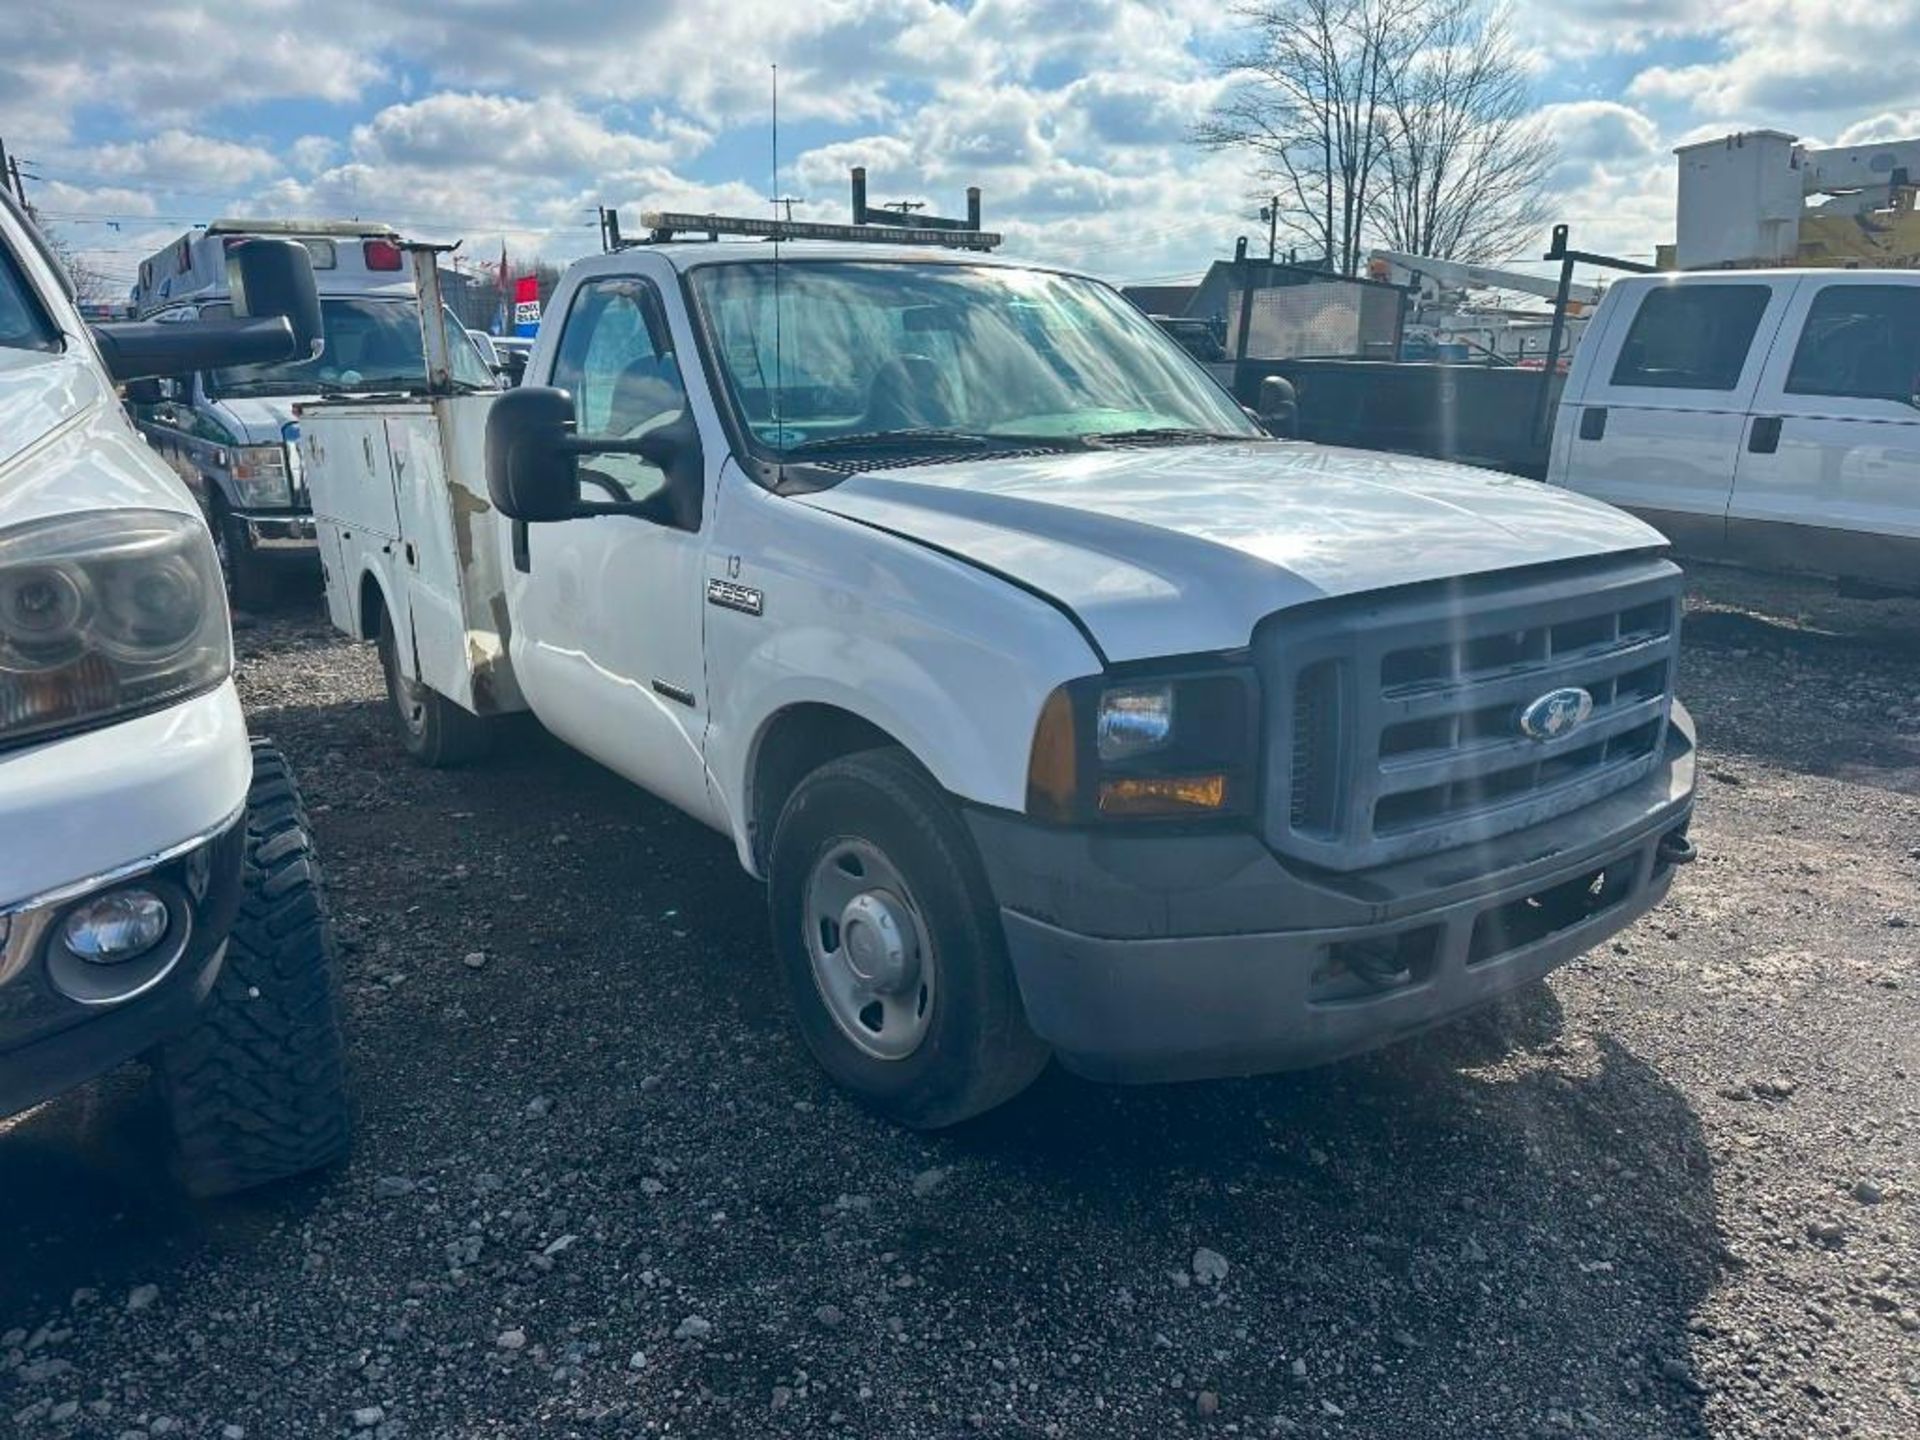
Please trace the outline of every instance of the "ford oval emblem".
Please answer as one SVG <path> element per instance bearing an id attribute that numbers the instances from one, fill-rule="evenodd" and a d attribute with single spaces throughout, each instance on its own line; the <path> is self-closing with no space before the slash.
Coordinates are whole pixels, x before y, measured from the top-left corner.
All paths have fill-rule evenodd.
<path id="1" fill-rule="evenodd" d="M 1587 690 L 1577 687 L 1564 687 L 1547 692 L 1530 702 L 1521 712 L 1519 726 L 1522 732 L 1533 740 L 1543 742 L 1559 738 L 1571 732 L 1589 717 L 1593 709 L 1593 698 Z"/>

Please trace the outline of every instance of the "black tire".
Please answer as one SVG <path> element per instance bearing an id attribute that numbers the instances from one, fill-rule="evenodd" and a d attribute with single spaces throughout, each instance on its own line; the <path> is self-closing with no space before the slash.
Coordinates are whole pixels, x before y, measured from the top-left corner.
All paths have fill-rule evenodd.
<path id="1" fill-rule="evenodd" d="M 339 1161 L 349 1151 L 350 1123 L 337 995 L 336 948 L 305 812 L 288 763 L 272 746 L 257 742 L 247 811 L 241 897 L 222 969 L 193 1029 L 157 1050 L 154 1075 L 172 1123 L 176 1172 L 187 1191 L 206 1198 L 262 1185 Z"/>
<path id="2" fill-rule="evenodd" d="M 1001 921 L 971 839 L 939 785 L 901 749 L 861 752 L 827 763 L 802 781 L 781 812 L 770 851 L 769 900 L 774 946 L 803 1039 L 822 1068 L 862 1103 L 897 1122 L 922 1130 L 951 1125 L 999 1105 L 1025 1089 L 1045 1067 L 1050 1051 L 1029 1030 L 1007 955 Z M 925 1032 L 911 1053 L 899 1058 L 875 1058 L 850 1039 L 822 993 L 809 941 L 808 890 L 817 865 L 849 839 L 874 847 L 904 880 L 931 944 L 935 975 Z"/>
<path id="3" fill-rule="evenodd" d="M 430 768 L 446 768 L 468 763 L 487 754 L 493 743 L 493 725 L 425 685 L 408 679 L 398 665 L 397 642 L 389 615 L 382 611 L 378 647 L 391 713 L 400 742 L 411 758 Z"/>
<path id="4" fill-rule="evenodd" d="M 217 490 L 212 490 L 215 496 L 211 525 L 232 608 L 240 611 L 257 612 L 271 607 L 279 596 L 279 574 L 249 549 L 243 524 L 232 516 Z"/>

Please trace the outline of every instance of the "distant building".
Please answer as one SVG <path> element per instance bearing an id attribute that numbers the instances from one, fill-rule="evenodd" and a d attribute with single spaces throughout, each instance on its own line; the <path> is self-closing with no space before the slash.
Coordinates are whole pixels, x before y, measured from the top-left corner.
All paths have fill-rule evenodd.
<path id="1" fill-rule="evenodd" d="M 1199 287 L 1193 284 L 1177 285 L 1122 285 L 1121 294 L 1147 314 L 1157 316 L 1185 316 L 1188 306 Z"/>

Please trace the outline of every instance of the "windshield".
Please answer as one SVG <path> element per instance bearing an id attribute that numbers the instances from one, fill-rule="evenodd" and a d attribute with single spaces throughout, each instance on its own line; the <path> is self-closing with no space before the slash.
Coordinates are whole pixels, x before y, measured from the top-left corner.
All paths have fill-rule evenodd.
<path id="1" fill-rule="evenodd" d="M 1194 362 L 1115 292 L 1094 281 L 1047 272 L 987 266 L 806 260 L 775 265 L 760 261 L 703 266 L 691 272 L 732 402 L 759 443 L 779 454 L 827 449 L 865 437 L 927 438 L 1067 442 L 1092 436 L 1158 433 L 1256 439 L 1262 434 Z"/>
<path id="2" fill-rule="evenodd" d="M 45 318 L 13 256 L 4 244 L 0 244 L 0 347 L 39 350 L 55 348 L 55 335 Z"/>
<path id="3" fill-rule="evenodd" d="M 298 395 L 386 391 L 424 386 L 426 374 L 416 301 L 409 299 L 323 298 L 321 306 L 325 339 L 323 353 L 316 359 L 221 369 L 208 374 L 208 387 L 216 396 L 231 397 L 275 394 Z M 477 388 L 493 388 L 493 375 L 450 310 L 445 317 L 455 383 Z M 232 314 L 230 305 L 218 303 L 201 306 L 200 318 L 219 318 Z"/>

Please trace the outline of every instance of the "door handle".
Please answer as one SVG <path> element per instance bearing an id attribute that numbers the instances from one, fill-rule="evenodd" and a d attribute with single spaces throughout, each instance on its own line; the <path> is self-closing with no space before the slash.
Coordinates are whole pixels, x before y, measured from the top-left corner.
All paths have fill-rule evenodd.
<path id="1" fill-rule="evenodd" d="M 1755 416 L 1752 421 L 1748 444 L 1749 452 L 1759 454 L 1771 454 L 1777 452 L 1782 429 L 1782 418 L 1777 416 Z"/>
<path id="2" fill-rule="evenodd" d="M 1579 427 L 1579 435 L 1582 440 L 1598 441 L 1604 437 L 1608 413 L 1606 407 L 1587 407 L 1582 410 Z"/>

